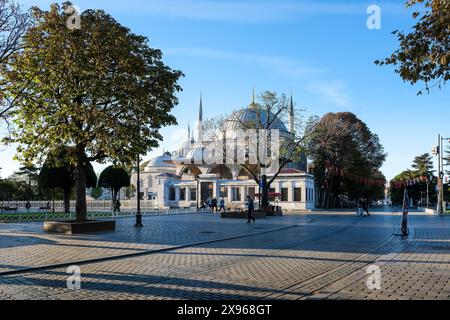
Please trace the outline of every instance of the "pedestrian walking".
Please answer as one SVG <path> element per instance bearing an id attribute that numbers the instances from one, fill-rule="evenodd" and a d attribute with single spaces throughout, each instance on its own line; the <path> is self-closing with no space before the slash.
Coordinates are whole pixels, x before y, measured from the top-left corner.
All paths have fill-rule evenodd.
<path id="1" fill-rule="evenodd" d="M 255 219 L 253 215 L 254 209 L 254 203 L 250 196 L 247 196 L 248 218 L 248 222 L 246 223 L 251 223 L 251 221 L 252 219 L 254 223 L 255 221 Z"/>
<path id="2" fill-rule="evenodd" d="M 212 210 L 212 201 L 211 197 L 208 197 L 206 201 L 207 206 L 209 209 L 211 214 Z"/>
<path id="3" fill-rule="evenodd" d="M 225 201 L 223 197 L 222 196 L 219 203 L 220 209 L 219 207 L 219 212 L 222 212 L 222 209 L 224 213 L 226 211 L 225 208 Z"/>
<path id="4" fill-rule="evenodd" d="M 214 212 L 214 208 L 216 213 L 218 212 L 217 198 L 213 198 L 212 201 L 212 212 Z"/>
<path id="5" fill-rule="evenodd" d="M 362 200 L 360 199 L 358 199 L 357 204 L 357 216 L 360 217 L 363 215 L 362 202 Z"/>
<path id="6" fill-rule="evenodd" d="M 408 223 L 409 203 L 409 197 L 407 189 L 405 187 L 404 194 L 402 212 L 402 216 L 401 231 L 403 236 L 408 236 L 409 234 Z"/>
<path id="7" fill-rule="evenodd" d="M 370 214 L 368 210 L 368 201 L 367 199 L 363 199 L 362 203 L 362 207 L 363 211 L 365 211 L 367 214 L 367 216 L 370 216 Z"/>
<path id="8" fill-rule="evenodd" d="M 30 213 L 30 211 L 31 205 L 29 201 L 27 201 L 25 206 L 28 213 Z"/>

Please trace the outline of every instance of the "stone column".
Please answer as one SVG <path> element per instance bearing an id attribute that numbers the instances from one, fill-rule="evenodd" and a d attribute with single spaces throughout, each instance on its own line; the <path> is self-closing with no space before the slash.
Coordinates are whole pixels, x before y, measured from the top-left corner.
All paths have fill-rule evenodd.
<path id="1" fill-rule="evenodd" d="M 240 187 L 241 191 L 241 202 L 244 202 L 245 203 L 247 195 L 247 189 L 244 185 L 243 187 Z"/>
<path id="2" fill-rule="evenodd" d="M 178 202 L 180 201 L 180 189 L 179 187 L 175 187 L 175 201 Z"/>
<path id="3" fill-rule="evenodd" d="M 293 181 L 288 184 L 288 201 L 290 202 L 294 202 L 294 195 L 295 181 Z"/>
<path id="4" fill-rule="evenodd" d="M 307 185 L 306 181 L 304 181 L 300 184 L 301 186 L 301 192 L 302 202 L 305 203 L 306 203 L 306 189 Z"/>
<path id="5" fill-rule="evenodd" d="M 191 197 L 191 189 L 190 187 L 186 187 L 185 192 L 185 198 L 186 202 L 188 202 L 189 204 Z"/>

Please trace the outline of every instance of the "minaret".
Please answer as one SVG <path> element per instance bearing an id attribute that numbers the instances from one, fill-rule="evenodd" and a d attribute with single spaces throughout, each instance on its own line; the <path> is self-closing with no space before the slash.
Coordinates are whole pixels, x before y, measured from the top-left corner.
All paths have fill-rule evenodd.
<path id="1" fill-rule="evenodd" d="M 203 137 L 203 129 L 202 120 L 203 116 L 202 99 L 202 94 L 201 92 L 200 97 L 199 113 L 198 118 L 197 139 L 197 143 L 202 143 Z"/>
<path id="2" fill-rule="evenodd" d="M 291 92 L 290 102 L 289 113 L 289 130 L 292 134 L 295 130 L 295 121 L 294 110 L 294 106 L 292 94 Z"/>
<path id="3" fill-rule="evenodd" d="M 190 129 L 190 123 L 188 123 L 188 128 L 187 141 L 190 141 L 191 136 Z"/>

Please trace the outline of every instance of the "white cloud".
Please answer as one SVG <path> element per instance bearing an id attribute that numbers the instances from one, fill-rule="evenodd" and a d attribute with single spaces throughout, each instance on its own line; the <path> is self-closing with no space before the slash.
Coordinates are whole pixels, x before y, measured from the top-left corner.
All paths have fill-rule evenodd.
<path id="1" fill-rule="evenodd" d="M 300 60 L 284 56 L 274 55 L 266 55 L 247 53 L 242 53 L 216 50 L 204 48 L 188 48 L 165 48 L 164 51 L 166 55 L 175 55 L 196 57 L 205 59 L 226 60 L 252 66 L 257 66 L 279 74 L 298 79 L 322 73 L 327 70 L 324 68 L 309 67 L 307 64 Z"/>
<path id="2" fill-rule="evenodd" d="M 351 101 L 351 97 L 349 95 L 346 91 L 346 86 L 344 82 L 336 80 L 332 81 L 321 81 L 312 83 L 307 86 L 307 90 L 313 93 L 321 95 L 325 100 L 334 104 L 340 107 L 348 107 Z"/>

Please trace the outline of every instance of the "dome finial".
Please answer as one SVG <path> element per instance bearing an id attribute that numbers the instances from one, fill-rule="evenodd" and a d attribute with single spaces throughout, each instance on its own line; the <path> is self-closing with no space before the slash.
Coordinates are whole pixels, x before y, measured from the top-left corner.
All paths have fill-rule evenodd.
<path id="1" fill-rule="evenodd" d="M 251 108 L 256 108 L 255 97 L 255 89 L 253 86 L 252 93 L 252 101 L 250 105 L 248 106 Z"/>

